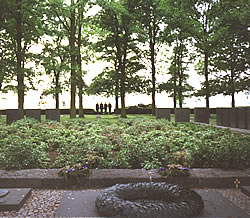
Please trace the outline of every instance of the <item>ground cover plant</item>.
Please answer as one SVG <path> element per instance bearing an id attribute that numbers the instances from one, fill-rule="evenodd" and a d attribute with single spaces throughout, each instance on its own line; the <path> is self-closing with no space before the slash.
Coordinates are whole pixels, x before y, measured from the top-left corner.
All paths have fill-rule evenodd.
<path id="1" fill-rule="evenodd" d="M 143 118 L 125 119 L 117 118 L 117 122 L 101 119 L 97 120 L 75 119 L 67 120 L 61 123 L 44 121 L 40 123 L 31 119 L 26 119 L 20 120 L 8 126 L 0 125 L 0 169 L 54 168 L 60 168 L 68 165 L 79 164 L 85 164 L 90 168 L 143 168 L 148 169 L 159 168 L 168 164 L 180 164 L 187 167 L 245 168 L 250 167 L 250 135 L 244 135 L 233 133 L 228 129 L 218 129 L 211 126 L 197 125 L 190 123 L 183 124 L 183 123 L 176 124 L 163 119 L 160 120 Z"/>

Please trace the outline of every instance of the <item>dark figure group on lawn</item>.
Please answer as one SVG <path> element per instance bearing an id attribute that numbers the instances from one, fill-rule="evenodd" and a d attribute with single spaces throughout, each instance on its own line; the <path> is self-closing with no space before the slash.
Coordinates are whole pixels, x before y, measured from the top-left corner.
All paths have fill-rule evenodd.
<path id="1" fill-rule="evenodd" d="M 97 102 L 96 105 L 96 111 L 97 113 L 101 113 L 102 115 L 103 111 L 106 115 L 108 111 L 109 114 L 111 114 L 111 110 L 112 106 L 110 102 L 109 103 L 108 105 L 105 101 L 105 103 L 104 105 L 101 101 L 100 106 Z"/>

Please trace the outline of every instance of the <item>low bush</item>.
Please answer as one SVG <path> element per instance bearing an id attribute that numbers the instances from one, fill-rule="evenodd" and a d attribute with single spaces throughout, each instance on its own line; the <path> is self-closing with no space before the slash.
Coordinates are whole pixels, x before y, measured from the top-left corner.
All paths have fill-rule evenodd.
<path id="1" fill-rule="evenodd" d="M 183 124 L 183 123 L 176 124 L 167 120 L 145 119 L 140 118 L 131 120 L 123 119 L 115 123 L 105 120 L 87 121 L 83 119 L 74 119 L 66 121 L 62 123 L 52 122 L 44 122 L 40 123 L 34 120 L 28 119 L 24 119 L 16 122 L 8 126 L 0 126 L 0 169 L 54 168 L 60 168 L 64 166 L 82 163 L 88 163 L 88 168 L 143 168 L 148 169 L 157 168 L 169 164 L 181 164 L 188 167 L 207 167 L 230 168 L 245 168 L 250 167 L 250 135 L 246 135 L 236 134 L 227 129 L 219 129 L 209 126 L 197 125 L 190 123 Z M 53 158 L 49 157 L 53 152 Z"/>

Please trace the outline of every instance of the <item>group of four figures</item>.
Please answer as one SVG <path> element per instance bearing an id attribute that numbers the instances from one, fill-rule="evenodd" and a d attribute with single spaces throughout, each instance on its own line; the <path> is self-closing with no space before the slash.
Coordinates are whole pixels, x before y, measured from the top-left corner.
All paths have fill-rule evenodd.
<path id="1" fill-rule="evenodd" d="M 109 115 L 111 113 L 111 109 L 112 107 L 111 103 L 107 104 L 106 101 L 104 105 L 101 101 L 100 106 L 97 102 L 96 105 L 96 112 L 99 113 L 100 112 L 101 113 L 105 112 L 103 113 L 107 113 L 107 108 L 109 111 Z"/>

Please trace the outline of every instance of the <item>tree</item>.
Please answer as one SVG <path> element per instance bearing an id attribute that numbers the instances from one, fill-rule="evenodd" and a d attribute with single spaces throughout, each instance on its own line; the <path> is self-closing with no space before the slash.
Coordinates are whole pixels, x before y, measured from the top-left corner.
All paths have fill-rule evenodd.
<path id="1" fill-rule="evenodd" d="M 204 85 L 199 93 L 204 94 L 206 99 L 206 107 L 209 108 L 209 99 L 211 95 L 211 89 L 209 81 L 209 74 L 210 76 L 209 68 L 209 64 L 210 59 L 214 52 L 216 46 L 218 42 L 214 38 L 216 32 L 219 27 L 217 20 L 218 4 L 219 1 L 215 0 L 194 0 L 196 1 L 188 2 L 182 1 L 183 7 L 183 12 L 186 16 L 186 30 L 190 33 L 194 40 L 194 44 L 198 53 L 203 56 L 203 73 L 205 80 Z"/>
<path id="2" fill-rule="evenodd" d="M 45 43 L 43 51 L 41 57 L 43 67 L 44 66 L 46 74 L 51 78 L 52 85 L 48 88 L 50 89 L 44 89 L 42 95 L 43 95 L 47 96 L 52 94 L 55 100 L 55 108 L 59 110 L 59 96 L 63 89 L 63 82 L 61 81 L 61 77 L 66 74 L 69 70 L 68 63 L 68 57 L 69 59 L 68 52 L 68 47 L 66 46 L 62 46 L 62 42 L 63 38 L 58 33 L 58 36 L 55 36 L 53 41 L 50 44 L 49 42 Z"/>
<path id="3" fill-rule="evenodd" d="M 214 68 L 215 73 L 215 77 L 212 81 L 213 86 L 215 94 L 231 95 L 232 101 L 232 107 L 235 107 L 235 93 L 243 91 L 248 90 L 250 84 L 249 81 L 249 73 L 246 72 L 249 68 L 249 37 L 248 28 L 249 16 L 247 7 L 247 1 L 229 1 L 225 0 L 221 1 L 219 6 L 220 10 L 219 16 L 218 18 L 221 24 L 218 35 L 218 41 L 220 41 L 216 48 L 216 53 L 214 56 L 212 64 Z"/>
<path id="4" fill-rule="evenodd" d="M 149 47 L 149 51 L 146 56 L 150 60 L 151 64 L 151 80 L 152 86 L 151 85 L 152 106 L 152 114 L 155 115 L 156 111 L 155 99 L 156 89 L 156 68 L 157 44 L 160 44 L 160 24 L 162 24 L 162 11 L 159 6 L 160 0 L 144 0 L 138 2 L 138 6 L 140 11 L 137 16 L 141 23 L 142 33 L 143 36 L 139 37 L 141 38 L 143 43 L 148 43 Z"/>
<path id="5" fill-rule="evenodd" d="M 49 4 L 50 11 L 53 15 L 53 21 L 52 22 L 60 24 L 60 28 L 64 31 L 67 38 L 69 42 L 70 64 L 70 92 L 71 96 L 70 105 L 70 118 L 76 118 L 76 96 L 77 84 L 79 88 L 79 95 L 80 117 L 83 117 L 82 92 L 84 84 L 82 77 L 83 73 L 82 68 L 81 48 L 82 44 L 82 32 L 83 18 L 83 14 L 88 6 L 88 0 L 71 0 L 68 6 L 64 1 L 60 0 L 50 0 L 48 6 Z"/>
<path id="6" fill-rule="evenodd" d="M 193 90 L 193 87 L 187 83 L 187 80 L 189 76 L 184 72 L 188 70 L 187 64 L 188 65 L 189 64 L 188 57 L 188 51 L 186 47 L 187 46 L 184 38 L 176 38 L 175 43 L 176 44 L 173 50 L 173 54 L 171 60 L 171 64 L 168 71 L 171 77 L 170 78 L 167 82 L 159 84 L 159 88 L 160 92 L 165 91 L 168 93 L 170 93 L 170 97 L 173 97 L 174 107 L 175 109 L 177 106 L 177 98 L 179 103 L 179 107 L 182 108 L 183 104 L 184 98 L 190 96 L 189 92 Z"/>
<path id="7" fill-rule="evenodd" d="M 98 15 L 100 23 L 99 28 L 103 31 L 101 40 L 103 40 L 106 42 L 112 42 L 113 44 L 111 51 L 113 59 L 115 62 L 115 70 L 119 76 L 119 83 L 121 102 L 121 117 L 126 118 L 125 102 L 126 86 L 126 80 L 128 71 L 127 67 L 129 63 L 129 57 L 132 56 L 132 58 L 136 48 L 136 40 L 134 37 L 135 33 L 135 29 L 136 20 L 134 19 L 135 11 L 135 2 L 132 0 L 122 0 L 118 1 L 109 1 L 111 2 L 103 1 L 98 1 L 100 7 L 102 8 Z M 114 55 L 115 53 L 115 59 Z"/>
<path id="8" fill-rule="evenodd" d="M 1 20 L 2 25 L 1 32 L 1 44 L 4 44 L 4 58 L 0 61 L 4 61 L 5 64 L 4 71 L 9 70 L 8 73 L 4 72 L 5 76 L 7 76 L 9 80 L 13 80 L 15 74 L 17 85 L 18 86 L 8 85 L 8 89 L 17 90 L 18 96 L 18 107 L 24 115 L 23 106 L 24 108 L 24 99 L 25 91 L 31 88 L 34 89 L 32 77 L 34 77 L 34 70 L 30 68 L 27 68 L 26 63 L 36 60 L 36 55 L 31 53 L 29 50 L 31 46 L 39 40 L 43 33 L 42 23 L 44 19 L 44 16 L 41 12 L 44 7 L 44 3 L 40 1 L 36 0 L 15 0 L 17 1 L 11 0 L 13 1 L 3 1 L 5 6 L 4 11 L 4 20 Z M 9 59 L 5 58 L 11 56 L 13 57 Z M 31 87 L 27 86 L 31 84 Z"/>

